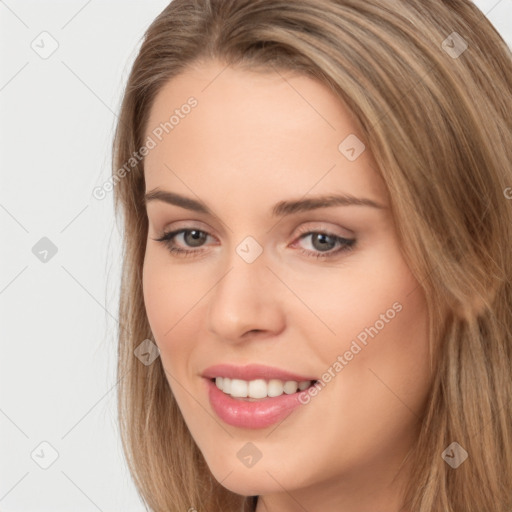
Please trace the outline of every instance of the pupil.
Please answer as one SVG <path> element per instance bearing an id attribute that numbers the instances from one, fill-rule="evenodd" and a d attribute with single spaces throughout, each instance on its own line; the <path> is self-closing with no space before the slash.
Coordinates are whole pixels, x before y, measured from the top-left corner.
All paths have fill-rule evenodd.
<path id="1" fill-rule="evenodd" d="M 190 237 L 191 237 L 190 240 L 186 240 L 187 244 L 193 246 L 200 246 L 203 241 L 204 237 L 204 233 L 201 232 L 197 230 L 194 230 L 190 231 L 185 234 L 185 238 Z M 188 242 L 190 241 L 191 243 Z"/>
<path id="2" fill-rule="evenodd" d="M 317 235 L 313 237 L 313 245 L 316 249 L 323 250 L 327 250 L 331 249 L 334 243 L 332 240 L 330 244 L 329 245 L 328 239 L 331 238 L 329 235 L 321 234 L 315 234 Z M 317 247 L 315 244 L 316 240 L 320 242 L 320 245 Z M 327 241 L 327 246 L 326 243 L 326 239 Z"/>

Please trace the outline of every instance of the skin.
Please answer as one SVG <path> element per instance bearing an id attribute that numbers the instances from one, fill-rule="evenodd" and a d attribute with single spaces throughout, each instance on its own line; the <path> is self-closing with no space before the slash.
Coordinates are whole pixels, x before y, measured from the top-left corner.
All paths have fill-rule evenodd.
<path id="1" fill-rule="evenodd" d="M 147 203 L 149 228 L 143 272 L 143 289 L 148 318 L 171 387 L 187 425 L 216 479 L 226 488 L 241 495 L 259 495 L 257 512 L 284 512 L 321 510 L 325 512 L 398 512 L 409 466 L 396 475 L 418 432 L 432 378 L 429 366 L 428 329 L 425 296 L 402 256 L 389 204 L 388 192 L 368 148 L 354 161 L 349 161 L 337 148 L 350 133 L 363 140 L 352 113 L 321 83 L 297 73 L 244 71 L 211 60 L 194 66 L 171 80 L 159 91 L 150 113 L 146 136 L 193 95 L 199 103 L 145 158 L 146 193 L 158 188 L 201 200 L 214 212 L 213 216 L 154 200 Z M 398 301 L 402 308 L 311 401 L 295 410 L 279 424 L 263 429 L 241 429 L 223 423 L 211 409 L 201 372 L 210 365 L 225 362 L 235 364 L 261 363 L 320 378 L 365 328 L 373 326 Z M 382 203 L 383 209 L 355 205 L 327 207 L 273 219 L 270 209 L 280 201 L 343 192 Z M 353 249 L 322 260 L 300 252 L 322 253 L 322 248 L 307 231 L 322 232 L 357 240 Z M 176 246 L 198 252 L 190 257 L 172 254 L 163 242 L 156 241 L 164 232 L 181 228 L 198 229 L 210 235 L 198 246 L 190 235 L 174 237 Z M 235 248 L 249 235 L 264 249 L 261 255 L 250 264 L 240 257 Z M 236 454 L 250 440 L 261 453 L 261 460 L 247 468 Z M 332 253 L 340 247 L 328 239 L 327 251 Z"/>

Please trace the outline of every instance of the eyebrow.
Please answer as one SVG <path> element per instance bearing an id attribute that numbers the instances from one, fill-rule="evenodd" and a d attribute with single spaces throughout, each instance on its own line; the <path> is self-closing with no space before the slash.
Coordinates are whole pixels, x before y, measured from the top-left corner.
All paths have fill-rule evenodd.
<path id="1" fill-rule="evenodd" d="M 276 203 L 272 210 L 272 216 L 276 217 L 323 208 L 335 206 L 363 206 L 372 207 L 378 209 L 385 209 L 385 206 L 373 200 L 365 198 L 359 198 L 346 194 L 339 195 L 325 195 L 303 199 L 283 201 Z M 146 205 L 152 201 L 161 201 L 165 203 L 178 206 L 189 210 L 214 216 L 213 212 L 203 203 L 192 198 L 183 196 L 173 192 L 157 189 L 155 189 L 145 194 L 144 201 Z"/>

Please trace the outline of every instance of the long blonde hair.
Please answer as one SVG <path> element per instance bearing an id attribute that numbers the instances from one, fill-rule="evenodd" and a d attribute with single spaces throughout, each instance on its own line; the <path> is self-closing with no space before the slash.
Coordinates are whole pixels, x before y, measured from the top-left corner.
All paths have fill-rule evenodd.
<path id="1" fill-rule="evenodd" d="M 123 267 L 119 310 L 118 369 L 118 417 L 125 456 L 137 490 L 154 512 L 188 511 L 226 512 L 255 509 L 255 500 L 229 492 L 215 480 L 191 436 L 170 389 L 159 357 L 152 365 L 144 365 L 133 353 L 144 339 L 154 340 L 147 321 L 142 292 L 142 271 L 148 225 L 143 196 L 145 190 L 143 158 L 134 158 L 145 144 L 143 139 L 152 102 L 162 86 L 193 63 L 212 58 L 243 69 L 294 70 L 323 81 L 354 113 L 389 190 L 391 205 L 404 256 L 426 295 L 430 322 L 430 344 L 441 347 L 431 362 L 434 369 L 431 393 L 417 443 L 409 455 L 415 463 L 403 506 L 412 512 L 511 512 L 512 503 L 512 53 L 495 29 L 470 0 L 173 0 L 147 29 L 124 92 L 113 148 L 114 197 L 116 213 L 123 219 Z M 440 455 L 454 441 L 467 451 L 470 458 L 455 470 Z"/>

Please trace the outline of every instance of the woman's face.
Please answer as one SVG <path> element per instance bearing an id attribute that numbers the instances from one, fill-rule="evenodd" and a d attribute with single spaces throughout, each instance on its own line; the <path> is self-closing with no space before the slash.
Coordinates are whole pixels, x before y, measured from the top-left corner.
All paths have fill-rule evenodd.
<path id="1" fill-rule="evenodd" d="M 298 502 L 308 510 L 318 509 L 320 495 L 331 504 L 344 495 L 344 503 L 361 504 L 373 499 L 382 508 L 397 503 L 386 489 L 416 436 L 430 383 L 427 313 L 423 290 L 411 273 L 401 253 L 385 186 L 351 114 L 327 88 L 311 78 L 283 72 L 263 74 L 233 69 L 212 61 L 180 74 L 161 89 L 152 108 L 145 135 L 154 141 L 144 162 L 149 228 L 143 272 L 143 289 L 148 318 L 170 386 L 189 429 L 217 481 L 237 494 L 266 496 L 267 504 Z M 361 201 L 334 201 L 326 207 L 319 198 L 347 196 Z M 315 386 L 296 393 L 302 381 L 318 381 Z M 227 393 L 217 388 L 212 378 L 221 377 Z M 155 240 L 175 230 L 179 232 L 165 242 Z M 258 398 L 242 397 L 247 392 Z"/>

